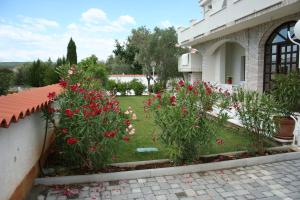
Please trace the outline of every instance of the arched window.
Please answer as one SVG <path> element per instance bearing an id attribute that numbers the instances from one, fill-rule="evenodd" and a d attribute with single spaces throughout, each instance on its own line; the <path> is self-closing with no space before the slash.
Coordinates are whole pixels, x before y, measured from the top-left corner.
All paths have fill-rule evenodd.
<path id="1" fill-rule="evenodd" d="M 299 47 L 291 42 L 288 37 L 288 31 L 290 31 L 292 38 L 295 38 L 294 31 L 294 27 L 296 22 L 292 22 L 284 23 L 273 32 L 267 41 L 265 48 L 265 55 L 264 78 L 264 91 L 269 91 L 272 87 L 272 81 L 276 74 L 285 74 L 291 71 L 299 71 Z"/>

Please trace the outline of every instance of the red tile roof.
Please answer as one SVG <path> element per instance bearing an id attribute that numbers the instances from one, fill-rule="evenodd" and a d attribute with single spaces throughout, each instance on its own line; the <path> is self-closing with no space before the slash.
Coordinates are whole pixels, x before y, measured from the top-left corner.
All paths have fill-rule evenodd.
<path id="1" fill-rule="evenodd" d="M 43 87 L 29 89 L 18 93 L 12 94 L 5 96 L 0 96 L 0 127 L 9 127 L 11 122 L 16 122 L 20 119 L 38 110 L 49 103 L 48 94 L 51 92 L 55 92 L 58 96 L 62 92 L 62 88 L 57 84 L 53 84 L 55 85 L 51 85 Z"/>

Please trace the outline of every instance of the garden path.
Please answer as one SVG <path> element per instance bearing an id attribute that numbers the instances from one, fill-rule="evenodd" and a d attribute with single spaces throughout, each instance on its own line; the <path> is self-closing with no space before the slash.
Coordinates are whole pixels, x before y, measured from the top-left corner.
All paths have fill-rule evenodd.
<path id="1" fill-rule="evenodd" d="M 125 180 L 76 185 L 69 185 L 64 188 L 52 187 L 46 187 L 40 188 L 40 199 L 53 200 L 62 200 L 67 199 L 67 193 L 70 198 L 80 200 L 96 200 L 105 199 L 118 200 L 127 199 L 166 200 L 186 199 L 217 200 L 239 200 L 256 199 L 271 200 L 282 199 L 286 200 L 295 199 L 300 199 L 300 160 L 287 161 L 275 163 L 234 169 L 213 171 L 202 173 L 197 173 L 141 179 Z"/>

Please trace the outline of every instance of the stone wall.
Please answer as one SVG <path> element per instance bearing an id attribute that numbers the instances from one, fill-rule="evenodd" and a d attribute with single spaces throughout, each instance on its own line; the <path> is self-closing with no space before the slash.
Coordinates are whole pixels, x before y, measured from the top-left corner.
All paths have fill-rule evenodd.
<path id="1" fill-rule="evenodd" d="M 213 54 L 219 47 L 227 42 L 235 42 L 241 45 L 245 49 L 246 63 L 246 83 L 245 87 L 248 89 L 255 90 L 262 92 L 263 91 L 264 61 L 264 47 L 267 40 L 272 33 L 277 27 L 286 22 L 291 21 L 296 21 L 300 19 L 300 11 L 298 13 L 275 20 L 253 27 L 231 34 L 194 46 L 193 48 L 197 48 L 202 55 L 203 59 L 202 68 L 204 69 L 208 69 L 209 61 L 208 63 L 209 56 Z"/>

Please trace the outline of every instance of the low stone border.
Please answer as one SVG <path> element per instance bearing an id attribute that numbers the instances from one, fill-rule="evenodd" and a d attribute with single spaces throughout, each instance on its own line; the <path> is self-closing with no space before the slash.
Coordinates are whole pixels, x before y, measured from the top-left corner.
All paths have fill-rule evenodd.
<path id="1" fill-rule="evenodd" d="M 156 164 L 170 162 L 170 159 L 161 159 L 157 160 L 153 160 L 143 161 L 130 162 L 116 163 L 110 164 L 110 166 L 123 167 L 134 167 L 142 165 L 152 164 Z"/>
<path id="2" fill-rule="evenodd" d="M 164 168 L 141 170 L 130 171 L 124 172 L 106 173 L 87 175 L 80 175 L 59 177 L 37 178 L 35 181 L 35 185 L 54 185 L 73 184 L 86 183 L 108 181 L 125 180 L 132 179 L 153 177 L 160 176 L 172 175 L 190 173 L 201 172 L 242 167 L 279 162 L 291 160 L 300 159 L 300 151 L 295 152 L 280 154 L 265 156 L 249 158 L 234 160 L 224 161 L 211 163 L 183 166 Z"/>

